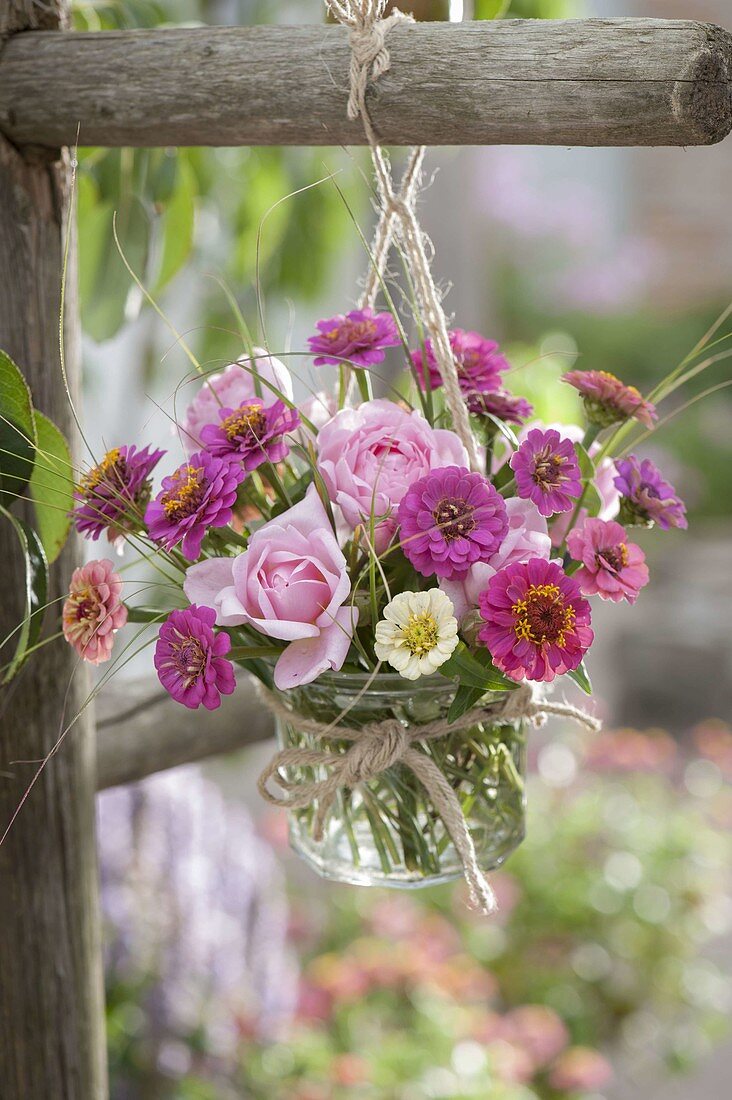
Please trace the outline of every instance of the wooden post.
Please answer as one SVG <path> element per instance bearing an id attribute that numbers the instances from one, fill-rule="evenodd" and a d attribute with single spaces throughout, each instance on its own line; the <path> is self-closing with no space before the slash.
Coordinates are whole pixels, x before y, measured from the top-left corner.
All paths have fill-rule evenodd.
<path id="1" fill-rule="evenodd" d="M 0 1095 L 3 1100 L 102 1100 L 107 1095 L 101 950 L 94 820 L 94 733 L 91 718 L 85 715 L 71 730 L 61 750 L 45 768 L 0 850 Z M 38 408 L 49 415 L 73 438 L 73 424 L 63 386 L 59 359 L 58 326 L 64 243 L 70 210 L 70 178 L 68 156 L 58 150 L 19 150 L 0 137 L 0 344 L 23 369 Z M 53 747 L 65 722 L 77 712 L 89 688 L 85 676 L 76 672 L 73 651 L 61 639 L 39 651 L 14 683 L 0 694 L 0 833 L 4 830 L 37 768 L 35 764 Z M 67 0 L 0 0 L 0 34 L 37 26 L 58 28 L 66 15 Z M 19 621 L 19 607 L 12 605 L 12 591 L 22 591 L 16 538 L 9 524 L 0 521 L 0 559 L 3 571 L 3 597 L 0 603 L 0 638 Z M 70 382 L 75 388 L 79 373 L 79 326 L 75 287 L 75 252 L 72 247 L 67 288 L 66 353 Z M 53 570 L 51 598 L 59 596 L 81 554 L 74 538 Z"/>

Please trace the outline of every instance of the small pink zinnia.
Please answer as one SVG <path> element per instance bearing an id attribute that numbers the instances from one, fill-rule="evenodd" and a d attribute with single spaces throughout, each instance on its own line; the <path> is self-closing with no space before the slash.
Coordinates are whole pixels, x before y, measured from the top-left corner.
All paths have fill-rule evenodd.
<path id="1" fill-rule="evenodd" d="M 604 428 L 633 417 L 650 429 L 657 418 L 655 406 L 643 398 L 636 387 L 626 385 L 612 373 L 600 370 L 572 371 L 565 374 L 562 380 L 573 386 L 582 396 L 587 416 L 591 423 Z"/>
<path id="2" fill-rule="evenodd" d="M 394 319 L 389 312 L 376 313 L 370 307 L 316 322 L 319 333 L 309 338 L 310 349 L 315 355 L 314 366 L 349 363 L 353 366 L 368 368 L 383 362 L 385 355 L 385 348 L 398 345 L 401 339 Z"/>
<path id="3" fill-rule="evenodd" d="M 234 409 L 226 407 L 219 409 L 219 423 L 206 424 L 201 431 L 201 438 L 207 450 L 212 454 L 222 458 L 228 457 L 237 458 L 248 472 L 266 462 L 278 463 L 289 454 L 289 445 L 284 437 L 300 426 L 299 414 L 278 400 L 267 406 L 260 398 L 252 398 Z"/>
<path id="4" fill-rule="evenodd" d="M 62 617 L 62 627 L 64 636 L 84 660 L 91 664 L 97 665 L 110 659 L 116 631 L 127 623 L 128 612 L 121 600 L 123 583 L 109 558 L 89 562 L 73 571 L 69 591 L 69 595 L 63 606 Z"/>
<path id="5" fill-rule="evenodd" d="M 215 633 L 213 629 L 217 613 L 211 608 L 192 605 L 184 610 L 174 610 L 160 629 L 154 656 L 154 664 L 162 685 L 176 701 L 191 709 L 197 709 L 201 704 L 210 711 L 220 706 L 221 696 L 233 693 L 235 684 L 233 664 L 224 657 L 231 648 L 231 640 L 225 632 Z"/>
<path id="6" fill-rule="evenodd" d="M 495 574 L 479 598 L 479 608 L 485 624 L 478 633 L 478 640 L 488 647 L 495 665 L 511 678 L 550 682 L 557 676 L 577 668 L 593 640 L 590 606 L 574 577 L 567 576 L 559 564 L 534 557 L 526 562 L 509 565 Z"/>
<path id="7" fill-rule="evenodd" d="M 458 372 L 461 389 L 472 411 L 480 411 L 479 398 L 481 394 L 489 393 L 500 390 L 502 373 L 509 369 L 509 364 L 500 352 L 498 342 L 485 338 L 477 332 L 454 329 L 448 333 Z M 430 339 L 424 341 L 426 365 L 421 348 L 412 352 L 411 356 L 420 385 L 424 388 L 436 389 L 442 385 L 442 379 Z"/>
<path id="8" fill-rule="evenodd" d="M 203 451 L 193 455 L 172 474 L 163 479 L 161 491 L 147 507 L 145 518 L 150 537 L 168 550 L 181 543 L 182 552 L 190 561 L 198 558 L 202 542 L 209 528 L 226 526 L 231 520 L 238 486 L 245 476 L 245 472 L 239 464 Z"/>
<path id="9" fill-rule="evenodd" d="M 572 440 L 561 435 L 555 429 L 543 430 L 534 428 L 530 432 L 509 461 L 514 472 L 518 496 L 524 499 L 530 499 L 544 517 L 570 510 L 582 491 L 581 474 Z"/>
<path id="10" fill-rule="evenodd" d="M 453 465 L 433 470 L 410 486 L 399 506 L 398 519 L 401 526 L 401 550 L 421 575 L 452 578 L 464 575 L 475 562 L 488 560 L 499 548 L 508 531 L 508 520 L 505 502 L 495 488 L 480 474 Z"/>
<path id="11" fill-rule="evenodd" d="M 574 560 L 582 563 L 582 567 L 574 574 L 583 593 L 587 595 L 598 595 L 603 599 L 618 602 L 625 598 L 631 604 L 636 601 L 640 589 L 648 583 L 649 573 L 642 548 L 627 541 L 626 531 L 619 523 L 590 517 L 578 528 L 571 531 L 567 538 L 568 549 Z"/>

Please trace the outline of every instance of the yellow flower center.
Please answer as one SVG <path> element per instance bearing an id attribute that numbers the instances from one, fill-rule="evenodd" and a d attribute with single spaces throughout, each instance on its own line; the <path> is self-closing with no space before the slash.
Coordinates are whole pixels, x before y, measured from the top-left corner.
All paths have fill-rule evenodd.
<path id="1" fill-rule="evenodd" d="M 177 470 L 170 478 L 176 483 L 165 491 L 161 499 L 162 506 L 168 519 L 175 522 L 193 513 L 200 505 L 203 493 L 203 468 L 186 465 Z"/>
<path id="2" fill-rule="evenodd" d="M 524 598 L 512 605 L 512 611 L 517 618 L 513 628 L 519 640 L 527 640 L 537 645 L 556 644 L 562 649 L 565 645 L 565 632 L 573 627 L 575 619 L 575 609 L 566 605 L 559 586 L 550 584 L 529 586 Z"/>
<path id="3" fill-rule="evenodd" d="M 102 461 L 81 478 L 78 487 L 80 491 L 88 493 L 96 488 L 109 477 L 110 473 L 118 473 L 123 476 L 123 460 L 121 459 L 120 448 L 114 448 L 107 453 Z"/>
<path id="4" fill-rule="evenodd" d="M 251 434 L 258 440 L 264 434 L 266 427 L 266 418 L 259 404 L 249 403 L 241 406 L 222 421 L 221 426 L 229 441 Z"/>
<path id="5" fill-rule="evenodd" d="M 407 624 L 403 630 L 403 636 L 405 643 L 412 654 L 420 657 L 426 655 L 436 646 L 438 639 L 438 625 L 433 615 L 426 611 L 421 613 L 411 615 Z"/>

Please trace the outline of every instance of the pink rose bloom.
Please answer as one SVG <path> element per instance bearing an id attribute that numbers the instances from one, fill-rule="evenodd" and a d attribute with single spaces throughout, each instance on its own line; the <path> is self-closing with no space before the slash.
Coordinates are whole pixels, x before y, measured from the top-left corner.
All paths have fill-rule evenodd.
<path id="1" fill-rule="evenodd" d="M 357 408 L 340 410 L 320 431 L 318 437 L 318 465 L 333 502 L 338 506 L 346 524 L 351 531 L 360 523 L 368 525 L 372 514 L 385 522 L 379 524 L 378 551 L 386 546 L 396 527 L 396 519 L 390 515 L 402 499 L 410 485 L 432 469 L 451 465 L 468 466 L 467 454 L 457 435 L 451 431 L 433 429 L 419 413 L 409 411 L 384 398 L 362 403 Z"/>
<path id="2" fill-rule="evenodd" d="M 453 603 L 455 615 L 459 622 L 464 615 L 478 606 L 478 597 L 487 586 L 488 582 L 497 571 L 516 562 L 524 562 L 535 557 L 549 559 L 551 552 L 551 543 L 547 530 L 547 522 L 532 502 L 516 498 L 510 498 L 505 501 L 509 525 L 508 532 L 496 553 L 486 562 L 477 562 L 470 569 L 466 576 L 458 580 L 441 579 L 440 586 Z"/>
<path id="3" fill-rule="evenodd" d="M 644 553 L 638 545 L 628 542 L 625 530 L 619 523 L 612 521 L 608 522 L 598 519 L 587 519 L 582 526 L 571 531 L 567 540 L 569 552 L 582 566 L 574 575 L 585 595 L 598 595 L 603 599 L 618 602 L 625 598 L 630 604 L 635 603 L 640 589 L 648 583 L 649 575 Z"/>
<path id="4" fill-rule="evenodd" d="M 340 669 L 346 659 L 358 612 L 345 604 L 351 594 L 344 556 L 338 545 L 315 487 L 311 485 L 304 499 L 254 532 L 246 551 L 234 558 L 213 558 L 188 568 L 183 588 L 189 601 L 215 609 L 217 625 L 230 626 L 248 624 L 267 636 L 290 642 L 277 661 L 274 677 L 276 686 L 283 690 L 311 682 L 327 669 Z"/>
<path id="5" fill-rule="evenodd" d="M 95 666 L 110 659 L 116 631 L 127 623 L 128 612 L 121 600 L 123 583 L 109 558 L 89 562 L 73 571 L 68 597 L 64 604 L 62 614 L 62 626 L 64 637 L 77 651 L 83 660 Z"/>
<path id="6" fill-rule="evenodd" d="M 260 396 L 265 406 L 273 404 L 280 396 L 266 383 L 272 383 L 289 401 L 293 400 L 293 391 L 290 373 L 286 366 L 277 359 L 268 355 L 265 349 L 254 347 L 254 360 L 244 351 L 239 363 L 231 363 L 220 373 L 209 375 L 189 406 L 180 424 L 180 432 L 184 448 L 189 455 L 201 449 L 201 432 L 204 426 L 219 423 L 219 411 L 223 406 L 234 409 L 244 404 L 253 397 Z M 259 395 L 257 391 L 257 380 L 261 378 Z"/>

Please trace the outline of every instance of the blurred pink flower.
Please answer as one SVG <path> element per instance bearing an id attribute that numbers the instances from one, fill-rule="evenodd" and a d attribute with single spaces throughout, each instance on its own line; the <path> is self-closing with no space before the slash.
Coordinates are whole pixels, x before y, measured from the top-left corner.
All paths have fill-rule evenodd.
<path id="1" fill-rule="evenodd" d="M 552 1088 L 572 1092 L 594 1092 L 607 1086 L 613 1078 L 613 1071 L 609 1062 L 596 1050 L 576 1045 L 562 1053 L 549 1071 L 549 1082 Z"/>
<path id="2" fill-rule="evenodd" d="M 660 731 L 643 732 L 626 728 L 615 730 L 605 730 L 591 740 L 588 744 L 585 764 L 594 771 L 667 773 L 672 770 L 678 755 L 678 747 L 670 736 Z"/>
<path id="3" fill-rule="evenodd" d="M 569 1043 L 569 1033 L 563 1021 L 553 1010 L 545 1006 L 536 1004 L 520 1006 L 508 1012 L 504 1018 L 503 1033 L 506 1039 L 526 1050 L 537 1068 L 544 1066 L 554 1059 Z"/>

